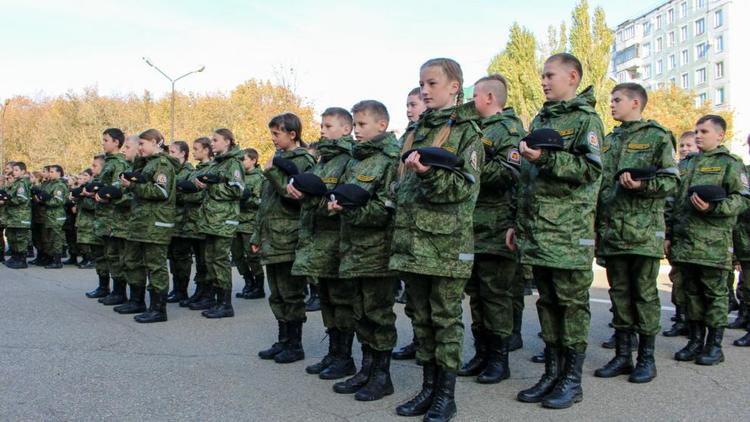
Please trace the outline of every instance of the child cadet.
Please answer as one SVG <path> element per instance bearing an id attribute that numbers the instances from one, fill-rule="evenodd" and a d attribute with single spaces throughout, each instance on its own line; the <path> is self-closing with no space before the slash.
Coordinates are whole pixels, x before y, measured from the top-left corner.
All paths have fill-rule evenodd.
<path id="1" fill-rule="evenodd" d="M 67 185 L 63 179 L 64 171 L 60 165 L 50 165 L 48 168 L 48 182 L 36 196 L 38 204 L 43 207 L 44 213 L 43 249 L 49 258 L 49 263 L 44 267 L 47 269 L 59 269 L 63 268 L 62 261 L 62 256 L 64 244 L 64 237 L 63 226 L 66 219 L 64 205 L 65 201 L 68 196 L 69 192 Z"/>
<path id="2" fill-rule="evenodd" d="M 244 182 L 245 186 L 240 202 L 240 212 L 238 229 L 232 244 L 232 256 L 236 258 L 238 270 L 245 280 L 245 285 L 242 291 L 237 293 L 236 297 L 246 299 L 259 299 L 265 297 L 265 278 L 259 255 L 251 250 L 250 238 L 255 227 L 257 214 L 261 199 L 262 187 L 264 176 L 258 163 L 259 157 L 257 150 L 248 148 L 243 151 Z"/>
<path id="3" fill-rule="evenodd" d="M 31 241 L 31 203 L 30 192 L 31 186 L 26 173 L 27 168 L 24 162 L 13 162 L 13 181 L 10 185 L 5 187 L 7 198 L 2 205 L 5 210 L 5 217 L 6 233 L 11 254 L 10 260 L 6 261 L 6 267 L 14 269 L 28 268 L 26 259 L 27 249 Z"/>

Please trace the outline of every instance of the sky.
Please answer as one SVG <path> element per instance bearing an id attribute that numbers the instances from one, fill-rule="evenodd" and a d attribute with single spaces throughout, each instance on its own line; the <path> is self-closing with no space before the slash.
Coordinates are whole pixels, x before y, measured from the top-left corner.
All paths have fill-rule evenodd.
<path id="1" fill-rule="evenodd" d="M 284 0 L 144 1 L 84 0 L 78 1 L 0 0 L 0 101 L 18 94 L 39 98 L 96 87 L 102 95 L 142 94 L 145 89 L 160 97 L 171 89 L 168 81 L 141 59 L 146 57 L 173 78 L 205 65 L 206 70 L 177 82 L 178 91 L 199 93 L 226 92 L 250 78 L 275 81 L 288 80 L 302 98 L 319 112 L 330 106 L 350 107 L 359 100 L 374 99 L 384 102 L 392 116 L 392 128 L 405 126 L 405 96 L 417 84 L 419 66 L 430 57 L 452 57 L 462 65 L 466 85 L 483 76 L 492 57 L 504 48 L 513 21 L 534 31 L 539 40 L 546 40 L 547 26 L 569 20 L 577 0 L 526 0 L 521 2 L 496 0 L 432 1 L 385 0 L 371 1 L 298 1 Z M 589 0 L 591 8 L 602 5 L 611 28 L 662 3 L 654 0 Z"/>

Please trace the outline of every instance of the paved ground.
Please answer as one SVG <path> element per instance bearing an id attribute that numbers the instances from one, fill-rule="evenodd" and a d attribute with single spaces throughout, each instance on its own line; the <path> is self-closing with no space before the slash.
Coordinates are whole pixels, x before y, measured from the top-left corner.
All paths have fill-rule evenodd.
<path id="1" fill-rule="evenodd" d="M 317 360 L 327 351 L 319 312 L 311 314 L 303 336 L 308 360 L 288 365 L 279 365 L 258 359 L 255 353 L 274 341 L 275 323 L 266 301 L 236 301 L 234 319 L 207 320 L 195 312 L 169 305 L 169 323 L 140 325 L 83 296 L 84 291 L 94 286 L 94 272 L 69 268 L 61 270 L 34 269 L 15 271 L 0 265 L 0 421 L 115 420 L 156 420 L 363 421 L 408 420 L 395 416 L 394 407 L 411 396 L 419 388 L 421 370 L 412 362 L 394 364 L 392 370 L 396 394 L 375 403 L 358 403 L 351 397 L 332 393 L 330 383 L 304 373 L 304 366 Z M 684 339 L 657 338 L 658 379 L 647 385 L 631 385 L 623 378 L 604 380 L 593 378 L 592 371 L 610 360 L 610 353 L 597 345 L 610 334 L 608 304 L 603 275 L 599 270 L 592 294 L 592 322 L 589 353 L 584 370 L 584 402 L 565 411 L 553 411 L 515 401 L 517 391 L 534 383 L 542 371 L 541 365 L 529 362 L 530 356 L 542 348 L 533 297 L 527 297 L 523 331 L 525 348 L 511 354 L 512 378 L 494 386 L 481 386 L 468 379 L 460 379 L 457 388 L 460 421 L 523 420 L 747 420 L 746 402 L 750 392 L 750 350 L 733 347 L 730 342 L 744 333 L 730 329 L 725 338 L 726 363 L 710 368 L 672 361 L 671 355 L 684 344 Z M 397 305 L 400 345 L 410 337 L 410 326 L 403 314 L 403 305 Z M 662 324 L 667 325 L 671 311 L 665 275 L 659 279 L 664 309 Z M 240 288 L 240 279 L 235 273 L 235 289 Z M 466 354 L 470 353 L 470 339 L 466 339 Z"/>

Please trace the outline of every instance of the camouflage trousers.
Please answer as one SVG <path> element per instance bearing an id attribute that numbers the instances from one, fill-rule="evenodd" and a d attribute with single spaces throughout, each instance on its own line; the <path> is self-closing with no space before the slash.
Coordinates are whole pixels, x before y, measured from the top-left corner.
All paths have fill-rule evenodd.
<path id="1" fill-rule="evenodd" d="M 205 261 L 207 273 L 207 280 L 211 281 L 213 286 L 225 290 L 232 290 L 232 274 L 230 258 L 230 253 L 232 238 L 209 235 L 207 235 L 205 242 Z"/>
<path id="2" fill-rule="evenodd" d="M 533 273 L 539 293 L 537 303 L 537 309 L 542 330 L 542 336 L 545 343 L 557 344 L 565 348 L 573 349 L 578 352 L 585 352 L 587 345 L 587 340 L 590 321 L 589 289 L 593 281 L 593 272 L 589 270 L 569 270 L 538 266 L 533 266 Z"/>
<path id="3" fill-rule="evenodd" d="M 6 228 L 5 231 L 9 247 L 10 247 L 11 253 L 19 254 L 23 253 L 25 257 L 27 250 L 28 246 L 31 240 L 31 234 L 30 229 L 26 228 Z"/>
<path id="4" fill-rule="evenodd" d="M 125 241 L 124 246 L 124 267 L 127 283 L 134 286 L 145 286 L 148 279 L 148 290 L 154 292 L 166 292 L 169 286 L 169 273 L 167 269 L 167 253 L 168 245 L 131 241 Z"/>
<path id="5" fill-rule="evenodd" d="M 741 269 L 740 276 L 740 280 L 737 287 L 737 294 L 738 300 L 746 306 L 750 306 L 750 261 L 744 261 L 740 263 Z"/>
<path id="6" fill-rule="evenodd" d="M 101 258 L 104 262 L 112 279 L 116 281 L 126 280 L 125 257 L 125 245 L 127 241 L 122 238 L 110 236 L 102 237 L 103 243 L 103 258 Z"/>
<path id="7" fill-rule="evenodd" d="M 172 237 L 168 250 L 169 267 L 174 280 L 182 280 L 187 285 L 190 279 L 193 261 L 193 255 L 195 258 L 196 271 L 195 280 L 196 284 L 200 284 L 204 282 L 206 278 L 206 273 L 204 239 Z"/>
<path id="8" fill-rule="evenodd" d="M 326 328 L 336 328 L 341 331 L 349 333 L 354 331 L 355 327 L 355 319 L 353 305 L 353 301 L 356 292 L 354 280 L 348 279 L 318 278 L 318 294 L 320 299 L 321 313 L 323 323 Z"/>
<path id="9" fill-rule="evenodd" d="M 395 299 L 393 292 L 393 278 L 358 278 L 343 281 L 352 284 L 353 292 L 352 300 L 355 324 L 355 332 L 360 343 L 365 344 L 378 351 L 390 351 L 396 346 L 397 334 L 395 324 L 396 316 L 393 310 Z"/>
<path id="10" fill-rule="evenodd" d="M 68 255 L 73 256 L 80 256 L 81 254 L 80 250 L 80 246 L 77 241 L 77 232 L 75 227 L 69 228 L 70 227 L 64 229 L 66 247 L 68 251 Z"/>
<path id="11" fill-rule="evenodd" d="M 293 261 L 266 265 L 266 270 L 270 292 L 269 300 L 269 304 L 276 319 L 279 321 L 289 322 L 306 321 L 305 303 L 304 302 L 305 294 L 306 278 L 301 276 L 293 276 L 291 272 Z"/>
<path id="12" fill-rule="evenodd" d="M 417 353 L 417 360 L 423 362 L 436 361 L 439 366 L 448 369 L 457 370 L 461 364 L 462 358 L 464 327 L 462 319 L 462 306 L 461 297 L 467 280 L 410 273 L 400 273 L 401 277 L 406 283 L 406 287 L 409 298 L 413 305 L 414 317 L 412 322 L 418 344 Z"/>
<path id="13" fill-rule="evenodd" d="M 728 301 L 727 274 L 730 270 L 693 264 L 679 263 L 687 299 L 687 316 L 689 321 L 703 322 L 706 326 L 719 328 L 727 326 Z"/>
<path id="14" fill-rule="evenodd" d="M 92 260 L 95 264 L 95 268 L 97 275 L 104 277 L 105 276 L 109 277 L 109 266 L 105 255 L 104 240 L 100 237 L 96 237 L 96 243 L 83 242 L 79 244 L 80 252 L 83 257 Z M 124 261 L 124 252 L 119 258 Z"/>
<path id="15" fill-rule="evenodd" d="M 606 256 L 606 272 L 610 288 L 609 292 L 613 310 L 613 325 L 616 330 L 631 332 L 651 336 L 656 335 L 659 331 L 659 322 L 661 314 L 661 310 L 656 280 L 659 272 L 660 262 L 658 258 L 634 255 Z"/>
<path id="16" fill-rule="evenodd" d="M 36 249 L 37 253 L 43 252 L 43 248 L 42 235 L 44 227 L 43 223 L 33 222 L 31 228 L 31 232 L 32 246 Z"/>
<path id="17" fill-rule="evenodd" d="M 46 224 L 43 230 L 41 238 L 42 246 L 42 250 L 47 254 L 51 256 L 62 255 L 64 247 L 64 232 L 61 225 L 54 225 L 48 226 Z"/>
<path id="18" fill-rule="evenodd" d="M 687 301 L 683 283 L 679 265 L 672 262 L 671 267 L 669 274 L 669 278 L 672 283 L 671 302 L 676 306 L 682 307 L 686 306 L 686 301 Z"/>
<path id="19" fill-rule="evenodd" d="M 250 239 L 252 235 L 248 233 L 237 233 L 232 242 L 231 249 L 232 256 L 236 263 L 238 272 L 246 279 L 249 277 L 262 278 L 264 277 L 263 268 L 260 259 L 260 254 L 252 252 L 251 247 Z"/>
<path id="20" fill-rule="evenodd" d="M 515 260 L 499 256 L 483 254 L 476 254 L 471 276 L 466 285 L 465 292 L 469 296 L 472 321 L 472 332 L 484 331 L 504 338 L 511 335 L 513 320 L 514 285 L 518 284 L 516 272 L 518 266 Z"/>

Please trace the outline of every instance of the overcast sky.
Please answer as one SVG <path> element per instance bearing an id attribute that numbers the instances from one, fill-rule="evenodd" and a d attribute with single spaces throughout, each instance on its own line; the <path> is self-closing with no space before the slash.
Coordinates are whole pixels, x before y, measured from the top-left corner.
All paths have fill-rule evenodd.
<path id="1" fill-rule="evenodd" d="M 430 57 L 452 57 L 462 65 L 467 85 L 483 75 L 491 58 L 505 46 L 509 27 L 515 20 L 533 30 L 540 40 L 546 40 L 546 26 L 568 19 L 576 0 L 474 1 L 327 1 L 252 0 L 176 1 L 140 1 L 86 0 L 78 1 L 0 0 L 0 100 L 19 94 L 34 96 L 55 95 L 96 85 L 101 95 L 141 93 L 146 89 L 159 96 L 168 92 L 169 82 L 142 61 L 144 55 L 173 77 L 205 65 L 207 70 L 178 82 L 178 90 L 201 93 L 227 91 L 249 78 L 278 80 L 279 75 L 296 74 L 296 91 L 319 111 L 329 106 L 349 107 L 361 99 L 376 99 L 385 103 L 393 116 L 393 127 L 403 127 L 405 94 L 418 83 L 418 66 Z M 651 0 L 590 0 L 591 7 L 602 5 L 612 27 L 661 3 Z"/>

